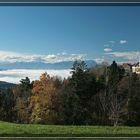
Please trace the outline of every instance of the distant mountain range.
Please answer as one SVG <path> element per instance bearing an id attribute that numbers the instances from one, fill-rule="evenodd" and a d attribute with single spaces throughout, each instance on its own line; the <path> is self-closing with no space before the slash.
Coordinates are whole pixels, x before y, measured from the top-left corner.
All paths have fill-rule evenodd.
<path id="1" fill-rule="evenodd" d="M 35 62 L 22 62 L 6 63 L 0 63 L 0 70 L 9 69 L 68 69 L 72 68 L 74 62 L 72 61 L 65 61 L 63 62 L 51 63 Z M 93 60 L 86 60 L 85 62 L 87 65 L 87 67 L 94 67 L 96 66 L 96 62 Z"/>

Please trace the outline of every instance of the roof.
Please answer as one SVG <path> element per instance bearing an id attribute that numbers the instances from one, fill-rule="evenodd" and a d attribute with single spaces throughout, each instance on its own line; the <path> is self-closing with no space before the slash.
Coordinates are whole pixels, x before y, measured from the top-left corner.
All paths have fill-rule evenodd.
<path id="1" fill-rule="evenodd" d="M 132 65 L 136 67 L 137 66 L 139 66 L 139 62 L 136 63 Z"/>

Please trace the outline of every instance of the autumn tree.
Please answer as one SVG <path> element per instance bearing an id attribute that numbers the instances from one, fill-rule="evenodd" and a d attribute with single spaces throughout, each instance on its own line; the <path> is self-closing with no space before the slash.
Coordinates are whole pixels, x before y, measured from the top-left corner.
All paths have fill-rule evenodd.
<path id="1" fill-rule="evenodd" d="M 57 87 L 54 87 L 59 84 L 51 78 L 47 73 L 43 73 L 40 77 L 40 79 L 35 81 L 34 81 L 32 93 L 33 94 L 30 99 L 30 105 L 29 107 L 32 113 L 31 116 L 31 122 L 34 123 L 42 123 L 53 124 L 57 123 L 58 118 L 57 111 Z"/>

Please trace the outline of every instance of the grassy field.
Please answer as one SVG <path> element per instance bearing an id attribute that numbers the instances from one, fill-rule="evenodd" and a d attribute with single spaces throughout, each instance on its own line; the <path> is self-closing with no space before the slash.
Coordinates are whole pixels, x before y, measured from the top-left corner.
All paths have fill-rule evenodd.
<path id="1" fill-rule="evenodd" d="M 140 136 L 140 127 L 124 127 L 120 126 L 118 127 L 100 126 L 70 126 L 52 125 L 44 125 L 26 124 L 17 124 L 5 122 L 0 121 L 0 136 L 40 136 L 57 137 L 57 136 L 64 137 L 91 137 L 101 136 L 99 137 L 106 136 Z"/>

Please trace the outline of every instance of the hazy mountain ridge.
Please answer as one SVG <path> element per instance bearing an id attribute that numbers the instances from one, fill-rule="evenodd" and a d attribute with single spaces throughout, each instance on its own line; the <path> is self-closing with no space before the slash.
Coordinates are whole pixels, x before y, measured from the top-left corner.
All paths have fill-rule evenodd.
<path id="1" fill-rule="evenodd" d="M 3 81 L 0 81 L 0 89 L 6 89 L 14 87 L 16 84 L 11 83 Z"/>
<path id="2" fill-rule="evenodd" d="M 72 68 L 74 61 L 65 61 L 63 62 L 51 63 L 35 62 L 22 62 L 6 63 L 0 63 L 0 70 L 11 69 L 68 69 Z M 86 60 L 85 62 L 89 68 L 92 67 L 96 66 L 96 62 L 93 60 Z"/>

